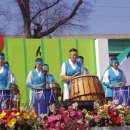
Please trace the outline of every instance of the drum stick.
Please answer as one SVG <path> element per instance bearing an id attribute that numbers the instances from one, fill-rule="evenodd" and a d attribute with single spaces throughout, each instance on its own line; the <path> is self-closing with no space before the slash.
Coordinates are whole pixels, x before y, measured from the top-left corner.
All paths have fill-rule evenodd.
<path id="1" fill-rule="evenodd" d="M 71 79 L 79 74 L 81 72 L 78 72 L 72 76 Z"/>
<path id="2" fill-rule="evenodd" d="M 43 83 L 38 85 L 36 86 L 39 87 L 45 84 L 46 83 Z"/>
<path id="3" fill-rule="evenodd" d="M 115 88 L 122 85 L 119 85 L 123 82 L 118 82 L 120 83 L 113 84 L 111 85 L 115 87 L 112 88 Z M 118 86 L 117 87 L 117 85 L 118 85 Z"/>

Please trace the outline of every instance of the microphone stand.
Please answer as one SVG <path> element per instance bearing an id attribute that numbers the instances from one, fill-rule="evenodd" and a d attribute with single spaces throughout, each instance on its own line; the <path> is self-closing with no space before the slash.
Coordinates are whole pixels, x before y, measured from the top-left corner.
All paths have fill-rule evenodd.
<path id="1" fill-rule="evenodd" d="M 44 70 L 44 82 L 45 88 L 44 89 L 45 97 L 45 101 L 47 109 L 47 115 L 49 113 L 48 110 L 48 103 L 46 97 L 47 97 L 46 92 L 47 80 L 46 82 L 47 76 L 47 70 Z"/>

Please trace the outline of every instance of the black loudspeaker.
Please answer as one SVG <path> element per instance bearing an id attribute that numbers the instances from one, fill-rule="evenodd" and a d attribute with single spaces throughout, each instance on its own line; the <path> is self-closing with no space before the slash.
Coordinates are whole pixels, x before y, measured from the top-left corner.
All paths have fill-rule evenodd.
<path id="1" fill-rule="evenodd" d="M 77 102 L 78 104 L 78 109 L 82 110 L 85 109 L 89 111 L 92 111 L 94 107 L 93 108 L 94 104 L 94 103 L 93 99 L 91 102 L 90 100 L 88 101 L 84 100 L 86 101 L 78 101 L 66 100 L 68 101 L 61 102 L 62 106 L 66 108 L 67 110 L 68 106 L 70 106 L 75 103 Z"/>

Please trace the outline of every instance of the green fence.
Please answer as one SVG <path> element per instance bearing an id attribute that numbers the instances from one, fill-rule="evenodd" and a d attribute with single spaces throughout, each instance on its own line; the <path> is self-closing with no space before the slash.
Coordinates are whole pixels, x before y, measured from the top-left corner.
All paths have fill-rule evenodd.
<path id="1" fill-rule="evenodd" d="M 49 64 L 50 68 L 50 73 L 54 75 L 59 84 L 60 84 L 61 88 L 63 87 L 62 81 L 60 79 L 60 71 L 61 65 L 64 61 L 68 59 L 69 55 L 69 53 L 68 53 L 71 48 L 77 48 L 79 52 L 79 56 L 80 55 L 84 56 L 85 60 L 85 65 L 89 70 L 91 74 L 96 74 L 95 48 L 94 41 L 93 39 L 30 39 L 14 38 L 16 39 L 10 38 L 5 38 L 4 41 L 4 52 L 6 56 L 6 62 L 7 60 L 10 64 L 10 69 L 14 74 L 16 78 L 18 86 L 20 87 L 22 103 L 27 103 L 29 100 L 29 90 L 26 86 L 26 78 L 29 71 L 33 69 L 35 64 L 34 61 L 36 57 L 35 58 L 36 51 L 39 46 L 41 46 L 42 54 L 42 58 L 44 59 L 44 63 L 45 63 Z"/>

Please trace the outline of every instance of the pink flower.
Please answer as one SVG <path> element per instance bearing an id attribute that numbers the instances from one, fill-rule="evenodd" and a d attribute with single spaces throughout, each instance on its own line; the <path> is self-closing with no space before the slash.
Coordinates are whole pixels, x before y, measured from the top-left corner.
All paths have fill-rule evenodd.
<path id="1" fill-rule="evenodd" d="M 108 126 L 108 123 L 105 123 L 105 126 Z"/>
<path id="2" fill-rule="evenodd" d="M 95 122 L 98 122 L 100 119 L 100 115 L 95 115 L 94 118 Z"/>
<path id="3" fill-rule="evenodd" d="M 60 107 L 59 111 L 61 112 L 59 113 L 63 113 L 65 110 L 65 108 L 64 107 Z"/>
<path id="4" fill-rule="evenodd" d="M 61 117 L 63 118 L 65 124 L 67 124 L 69 119 L 69 117 L 65 116 Z"/>
<path id="5" fill-rule="evenodd" d="M 73 106 L 69 106 L 68 109 L 68 111 L 73 111 L 73 109 L 74 111 Z"/>
<path id="6" fill-rule="evenodd" d="M 61 120 L 61 115 L 59 114 L 55 117 L 56 119 L 57 120 Z"/>
<path id="7" fill-rule="evenodd" d="M 82 112 L 78 110 L 76 113 L 76 116 L 79 120 L 82 116 Z"/>
<path id="8" fill-rule="evenodd" d="M 61 113 L 62 116 L 65 117 L 63 116 L 68 117 L 69 116 L 69 112 L 68 111 L 64 111 L 65 112 Z"/>
<path id="9" fill-rule="evenodd" d="M 39 118 L 37 118 L 38 123 L 41 119 Z"/>
<path id="10" fill-rule="evenodd" d="M 51 122 L 50 125 L 51 128 L 55 128 L 55 123 Z"/>
<path id="11" fill-rule="evenodd" d="M 60 122 L 59 121 L 55 124 L 56 128 L 60 128 Z"/>
<path id="12" fill-rule="evenodd" d="M 74 110 L 70 110 L 70 116 L 72 117 L 76 115 L 76 112 Z"/>
<path id="13" fill-rule="evenodd" d="M 48 117 L 48 122 L 51 123 L 52 122 L 56 119 L 54 115 L 52 115 Z"/>
<path id="14" fill-rule="evenodd" d="M 65 128 L 65 124 L 63 123 L 61 123 L 60 126 L 61 128 Z"/>
<path id="15" fill-rule="evenodd" d="M 48 121 L 44 121 L 44 125 L 46 128 L 49 124 L 49 122 Z"/>

